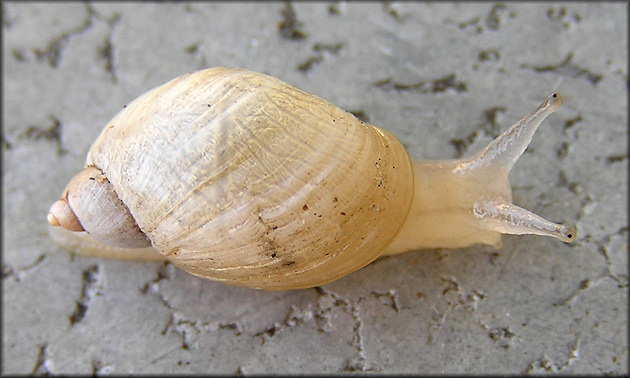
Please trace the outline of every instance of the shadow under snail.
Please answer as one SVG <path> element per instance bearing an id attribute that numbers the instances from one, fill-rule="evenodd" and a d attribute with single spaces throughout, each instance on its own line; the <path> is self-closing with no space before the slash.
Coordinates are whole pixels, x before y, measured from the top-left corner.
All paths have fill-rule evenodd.
<path id="1" fill-rule="evenodd" d="M 542 120 L 563 105 L 560 95 L 553 93 L 535 110 L 490 143 L 486 148 L 471 158 L 437 161 L 411 160 L 403 145 L 391 133 L 363 122 L 334 105 L 272 77 L 247 70 L 220 67 L 183 75 L 138 97 L 109 122 L 89 150 L 85 169 L 72 179 L 57 202 L 53 204 L 47 217 L 50 226 L 50 235 L 59 246 L 79 254 L 122 259 L 167 260 L 194 275 L 235 285 L 273 290 L 300 289 L 326 284 L 361 268 L 379 257 L 425 248 L 460 248 L 479 243 L 501 247 L 500 234 L 534 234 L 554 237 L 569 243 L 576 238 L 574 227 L 553 223 L 511 203 L 512 197 L 507 173 L 528 145 Z"/>

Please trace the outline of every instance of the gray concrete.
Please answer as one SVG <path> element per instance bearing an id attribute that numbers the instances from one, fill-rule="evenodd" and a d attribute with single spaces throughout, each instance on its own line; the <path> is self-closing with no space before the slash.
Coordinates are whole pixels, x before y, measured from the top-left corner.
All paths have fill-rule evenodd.
<path id="1" fill-rule="evenodd" d="M 3 2 L 3 312 L 2 373 L 294 373 L 305 372 L 458 373 L 625 373 L 628 369 L 627 318 L 628 265 L 627 176 L 627 5 L 623 3 L 513 3 L 495 4 L 407 3 L 294 3 L 297 25 L 282 35 L 278 28 L 285 4 L 225 4 L 29 3 Z M 185 72 L 225 64 L 269 73 L 383 126 L 399 137 L 415 158 L 449 158 L 478 151 L 496 134 L 536 107 L 550 92 L 557 91 L 565 97 L 565 106 L 546 120 L 511 175 L 516 203 L 553 220 L 577 224 L 578 242 L 568 246 L 552 238 L 508 236 L 501 250 L 480 246 L 457 250 L 423 250 L 379 260 L 357 272 L 321 288 L 283 292 L 261 292 L 202 280 L 162 263 L 132 263 L 70 256 L 50 243 L 44 215 L 70 178 L 81 168 L 89 146 L 106 122 L 137 95 Z"/>

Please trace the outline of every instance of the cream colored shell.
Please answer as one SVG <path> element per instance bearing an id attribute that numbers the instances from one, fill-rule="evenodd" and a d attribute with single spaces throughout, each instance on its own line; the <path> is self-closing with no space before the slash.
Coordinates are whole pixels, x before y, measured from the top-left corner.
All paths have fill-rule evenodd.
<path id="1" fill-rule="evenodd" d="M 410 159 L 400 142 L 386 131 L 365 124 L 349 113 L 321 99 L 265 75 L 239 69 L 214 68 L 182 76 L 139 97 L 112 119 L 90 149 L 86 162 L 101 169 L 152 244 L 170 260 L 190 273 L 239 285 L 276 289 L 309 287 L 323 284 L 343 276 L 372 262 L 399 231 L 408 211 L 413 189 L 413 177 Z"/>

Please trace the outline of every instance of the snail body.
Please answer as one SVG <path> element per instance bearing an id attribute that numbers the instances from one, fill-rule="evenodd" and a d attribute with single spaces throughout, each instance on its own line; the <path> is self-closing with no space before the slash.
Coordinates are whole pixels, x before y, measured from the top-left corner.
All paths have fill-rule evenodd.
<path id="1" fill-rule="evenodd" d="M 473 158 L 447 161 L 412 161 L 400 142 L 386 131 L 363 122 L 334 105 L 269 76 L 242 69 L 213 68 L 181 76 L 138 97 L 107 124 L 88 152 L 85 169 L 71 180 L 59 201 L 52 205 L 48 218 L 53 236 L 57 243 L 80 254 L 136 259 L 165 259 L 195 275 L 236 285 L 275 290 L 306 288 L 328 283 L 365 266 L 378 257 L 421 248 L 463 247 L 478 243 L 500 246 L 500 233 L 530 233 L 552 236 L 568 242 L 576 238 L 573 227 L 554 224 L 512 204 L 507 173 L 532 139 L 533 133 L 545 117 L 561 106 L 560 96 L 553 94 L 536 111 L 518 123 Z"/>

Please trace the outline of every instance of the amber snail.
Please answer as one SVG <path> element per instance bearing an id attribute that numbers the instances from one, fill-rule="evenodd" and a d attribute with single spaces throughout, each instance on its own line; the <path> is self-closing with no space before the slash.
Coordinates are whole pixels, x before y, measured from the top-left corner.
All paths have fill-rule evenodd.
<path id="1" fill-rule="evenodd" d="M 380 256 L 427 248 L 458 248 L 480 243 L 501 247 L 501 233 L 546 235 L 570 243 L 576 236 L 574 227 L 553 223 L 513 204 L 507 173 L 526 148 L 543 119 L 563 105 L 560 95 L 552 94 L 541 105 L 471 158 L 439 161 L 411 160 L 403 145 L 387 131 L 365 123 L 332 104 L 267 75 L 236 68 L 212 68 L 180 76 L 140 96 L 119 113 L 105 127 L 88 152 L 85 169 L 72 179 L 58 201 L 52 205 L 47 218 L 50 229 L 54 241 L 64 248 L 85 255 L 139 260 L 165 259 L 194 275 L 235 285 L 274 290 L 307 288 L 325 284 L 360 269 Z"/>

